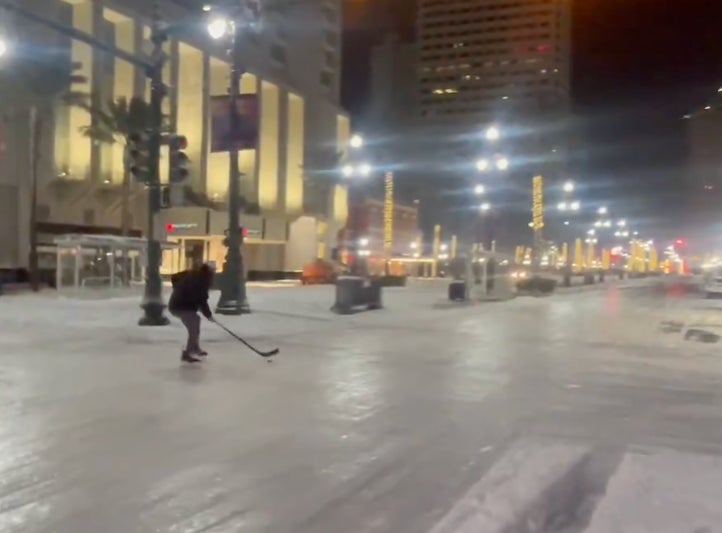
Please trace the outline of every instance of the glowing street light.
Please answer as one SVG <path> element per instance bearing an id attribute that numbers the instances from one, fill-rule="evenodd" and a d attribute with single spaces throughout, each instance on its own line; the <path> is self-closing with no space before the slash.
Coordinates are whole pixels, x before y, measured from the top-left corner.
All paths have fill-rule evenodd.
<path id="1" fill-rule="evenodd" d="M 570 205 L 571 210 L 574 211 L 579 211 L 580 209 L 580 202 L 578 201 L 573 201 Z"/>
<path id="2" fill-rule="evenodd" d="M 354 134 L 350 139 L 350 146 L 355 149 L 361 148 L 364 144 L 364 140 L 362 136 L 358 134 Z"/>
<path id="3" fill-rule="evenodd" d="M 218 40 L 226 36 L 230 33 L 231 27 L 231 22 L 227 18 L 218 16 L 211 19 L 207 26 L 208 33 L 213 40 Z"/>
<path id="4" fill-rule="evenodd" d="M 598 209 L 597 212 L 600 215 L 604 215 L 608 214 L 608 211 L 607 207 L 603 206 Z"/>
<path id="5" fill-rule="evenodd" d="M 570 224 L 570 221 L 566 220 L 565 222 L 564 220 L 564 225 L 567 226 L 571 225 Z"/>
<path id="6" fill-rule="evenodd" d="M 507 170 L 509 165 L 509 160 L 503 157 L 496 161 L 496 165 L 498 169 L 498 170 L 503 171 Z"/>
<path id="7" fill-rule="evenodd" d="M 371 172 L 371 165 L 367 163 L 366 163 L 359 165 L 359 171 L 362 176 L 369 176 Z"/>
<path id="8" fill-rule="evenodd" d="M 354 171 L 354 167 L 351 165 L 346 165 L 342 167 L 342 173 L 344 177 L 350 177 L 353 175 Z"/>
<path id="9" fill-rule="evenodd" d="M 596 233 L 597 232 L 593 229 L 591 229 L 587 231 L 587 234 L 591 236 L 594 236 Z"/>
<path id="10" fill-rule="evenodd" d="M 603 227 L 608 228 L 612 227 L 611 226 L 611 221 L 609 220 L 605 220 L 603 224 Z"/>
<path id="11" fill-rule="evenodd" d="M 575 187 L 573 182 L 572 181 L 568 181 L 564 183 L 563 188 L 564 192 L 570 193 L 573 192 Z"/>
<path id="12" fill-rule="evenodd" d="M 489 163 L 487 159 L 479 159 L 476 163 L 476 167 L 478 171 L 483 172 L 487 171 L 489 167 Z"/>
<path id="13" fill-rule="evenodd" d="M 485 188 L 484 186 L 480 184 L 481 185 L 476 185 L 474 189 L 474 193 L 477 195 L 481 195 L 485 194 Z"/>
<path id="14" fill-rule="evenodd" d="M 480 211 L 485 212 L 489 211 L 491 209 L 491 205 L 490 204 L 485 202 L 480 205 Z"/>
<path id="15" fill-rule="evenodd" d="M 500 132 L 498 128 L 496 126 L 492 126 L 488 128 L 487 129 L 485 133 L 486 140 L 491 141 L 495 141 L 499 140 L 500 136 Z"/>
<path id="16" fill-rule="evenodd" d="M 626 224 L 626 220 L 620 220 L 617 222 L 617 226 L 621 227 L 625 227 L 627 223 Z"/>
<path id="17" fill-rule="evenodd" d="M 566 202 L 561 202 L 557 205 L 557 209 L 560 211 L 566 211 L 568 208 L 568 206 Z"/>

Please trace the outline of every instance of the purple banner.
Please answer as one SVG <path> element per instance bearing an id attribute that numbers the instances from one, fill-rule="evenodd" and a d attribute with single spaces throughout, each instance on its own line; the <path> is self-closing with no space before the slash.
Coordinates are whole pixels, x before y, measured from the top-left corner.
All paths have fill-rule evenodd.
<path id="1" fill-rule="evenodd" d="M 237 96 L 236 107 L 239 119 L 235 140 L 231 134 L 230 122 L 230 96 L 211 96 L 210 101 L 211 123 L 211 152 L 227 152 L 233 149 L 240 150 L 256 149 L 258 144 L 259 130 L 259 108 L 257 94 L 245 94 Z"/>

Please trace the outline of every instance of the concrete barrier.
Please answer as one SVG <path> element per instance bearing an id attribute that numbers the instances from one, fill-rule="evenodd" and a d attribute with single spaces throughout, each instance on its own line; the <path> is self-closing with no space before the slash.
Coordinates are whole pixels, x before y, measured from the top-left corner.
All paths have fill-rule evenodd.
<path id="1" fill-rule="evenodd" d="M 340 314 L 350 314 L 360 307 L 365 307 L 369 310 L 382 309 L 382 282 L 380 279 L 355 276 L 339 276 L 336 282 L 335 302 L 331 309 L 334 312 Z"/>

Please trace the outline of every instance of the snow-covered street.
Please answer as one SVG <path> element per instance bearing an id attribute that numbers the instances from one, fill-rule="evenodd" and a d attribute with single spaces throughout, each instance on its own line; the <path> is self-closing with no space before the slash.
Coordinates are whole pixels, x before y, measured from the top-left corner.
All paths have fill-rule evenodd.
<path id="1" fill-rule="evenodd" d="M 665 487 L 676 480 L 684 487 L 706 472 L 694 497 L 700 500 L 722 491 L 722 419 L 722 345 L 684 340 L 684 332 L 661 332 L 660 321 L 687 322 L 722 328 L 722 304 L 653 284 L 609 284 L 604 288 L 471 306 L 450 307 L 444 303 L 445 285 L 428 282 L 384 291 L 385 309 L 343 317 L 330 313 L 333 287 L 250 288 L 252 315 L 219 319 L 260 348 L 281 347 L 281 354 L 269 365 L 210 323 L 203 324 L 202 342 L 211 357 L 196 368 L 178 364 L 183 332 L 177 320 L 165 328 L 138 328 L 138 299 L 73 300 L 44 295 L 0 296 L 0 532 L 11 533 L 247 532 L 252 533 L 403 533 L 495 531 L 489 522 L 448 522 L 471 497 L 477 511 L 500 484 L 494 479 L 523 481 L 527 495 L 505 485 L 504 502 L 516 497 L 538 507 L 543 489 L 559 485 L 556 476 L 575 475 L 576 499 L 553 517 L 536 518 L 536 527 L 518 531 L 617 531 L 666 533 L 664 520 L 625 522 L 624 498 L 614 491 L 640 491 L 633 485 L 640 477 Z M 704 516 L 705 502 L 698 502 L 689 530 L 719 531 L 718 515 Z M 510 513 L 498 508 L 491 515 L 498 525 Z M 665 500 L 660 512 L 675 513 L 676 501 Z M 605 519 L 617 529 L 602 529 L 596 524 Z"/>

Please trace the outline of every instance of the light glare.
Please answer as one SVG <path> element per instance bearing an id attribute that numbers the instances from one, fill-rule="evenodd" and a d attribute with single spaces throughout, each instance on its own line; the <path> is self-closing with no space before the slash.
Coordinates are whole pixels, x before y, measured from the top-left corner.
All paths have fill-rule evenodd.
<path id="1" fill-rule="evenodd" d="M 476 166 L 479 171 L 483 172 L 487 170 L 488 170 L 489 164 L 488 160 L 485 159 L 481 159 L 477 161 Z"/>
<path id="2" fill-rule="evenodd" d="M 495 141 L 499 139 L 500 137 L 500 133 L 499 129 L 495 126 L 490 126 L 492 127 L 487 128 L 485 135 L 486 139 L 489 141 Z"/>
<path id="3" fill-rule="evenodd" d="M 229 23 L 227 19 L 223 17 L 216 17 L 209 22 L 207 26 L 208 33 L 212 39 L 217 40 L 223 37 L 228 34 L 229 30 Z"/>

